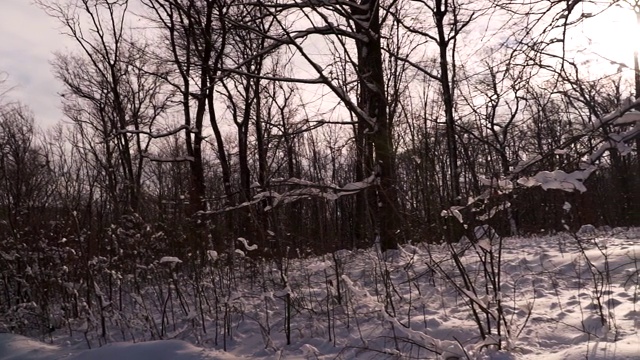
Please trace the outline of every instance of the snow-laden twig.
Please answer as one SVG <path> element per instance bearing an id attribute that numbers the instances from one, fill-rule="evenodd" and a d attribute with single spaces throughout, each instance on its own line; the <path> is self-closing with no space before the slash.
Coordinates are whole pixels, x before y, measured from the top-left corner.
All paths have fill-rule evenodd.
<path id="1" fill-rule="evenodd" d="M 346 184 L 341 187 L 334 185 L 321 184 L 295 178 L 291 178 L 286 180 L 276 180 L 272 181 L 272 186 L 297 185 L 304 187 L 291 190 L 281 193 L 271 190 L 263 191 L 258 193 L 249 201 L 237 205 L 200 213 L 202 215 L 216 214 L 235 210 L 257 204 L 265 200 L 270 200 L 270 205 L 266 206 L 264 210 L 268 211 L 282 204 L 285 204 L 312 197 L 323 198 L 330 201 L 334 201 L 343 196 L 353 195 L 375 184 L 377 179 L 375 174 L 361 181 Z"/>
<path id="2" fill-rule="evenodd" d="M 192 162 L 195 160 L 194 157 L 190 156 L 186 156 L 166 157 L 161 157 L 152 155 L 148 153 L 144 153 L 143 152 L 142 157 L 149 159 L 150 161 L 157 162 L 173 162 L 171 163 L 180 162 Z"/>

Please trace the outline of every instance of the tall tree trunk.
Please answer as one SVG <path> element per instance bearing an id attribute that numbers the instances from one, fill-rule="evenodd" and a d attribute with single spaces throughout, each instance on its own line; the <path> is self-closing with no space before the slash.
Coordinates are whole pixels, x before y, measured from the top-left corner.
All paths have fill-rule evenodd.
<path id="1" fill-rule="evenodd" d="M 634 65 L 635 95 L 635 99 L 640 98 L 640 67 L 638 50 L 635 50 L 634 55 Z M 635 188 L 638 189 L 640 188 L 640 136 L 636 140 L 636 172 L 635 177 L 636 181 Z M 639 191 L 635 190 L 635 199 L 629 199 L 635 205 L 634 214 L 632 221 L 635 223 L 640 220 L 640 211 L 638 203 L 640 200 Z M 636 19 L 637 29 L 640 29 L 640 1 L 636 1 L 634 9 L 636 15 Z"/>
<path id="2" fill-rule="evenodd" d="M 458 159 L 455 120 L 454 115 L 453 90 L 449 72 L 448 48 L 451 40 L 446 38 L 445 19 L 449 10 L 447 1 L 436 0 L 434 14 L 438 36 L 437 44 L 439 48 L 440 79 L 445 110 L 446 132 L 446 140 L 449 159 L 449 172 L 450 190 L 448 198 L 449 206 L 453 205 L 461 200 L 459 198 L 461 193 L 459 180 L 460 174 L 458 166 Z"/>
<path id="3" fill-rule="evenodd" d="M 366 129 L 363 135 L 371 138 L 376 163 L 373 170 L 379 181 L 376 188 L 377 197 L 374 203 L 369 205 L 374 214 L 376 232 L 379 239 L 380 249 L 384 251 L 397 248 L 398 242 L 399 219 L 397 205 L 397 191 L 395 187 L 395 170 L 392 137 L 387 114 L 387 101 L 382 60 L 380 12 L 379 2 L 375 0 L 360 0 L 360 7 L 352 7 L 352 14 L 355 21 L 356 32 L 367 40 L 356 40 L 356 45 L 358 56 L 358 73 L 360 85 L 360 92 L 358 100 L 358 107 L 364 111 L 368 119 L 359 116 L 358 127 Z"/>

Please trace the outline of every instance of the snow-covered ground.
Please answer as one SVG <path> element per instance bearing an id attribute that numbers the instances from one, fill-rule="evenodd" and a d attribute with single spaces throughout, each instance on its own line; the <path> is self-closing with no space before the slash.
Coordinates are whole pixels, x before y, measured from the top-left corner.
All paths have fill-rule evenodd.
<path id="1" fill-rule="evenodd" d="M 238 279 L 224 302 L 227 326 L 224 332 L 212 325 L 221 321 L 191 310 L 182 321 L 173 320 L 162 340 L 151 341 L 143 332 L 132 341 L 113 318 L 109 322 L 112 330 L 103 342 L 88 333 L 86 324 L 72 331 L 61 328 L 36 340 L 8 333 L 0 334 L 0 360 L 107 359 L 125 360 L 166 359 L 186 360 L 205 359 L 429 359 L 640 359 L 640 229 L 596 230 L 585 226 L 577 236 L 569 234 L 525 238 L 481 239 L 477 244 L 435 245 L 407 245 L 383 258 L 373 250 L 341 251 L 334 254 L 286 262 L 252 262 L 251 272 Z M 286 339 L 287 318 L 290 322 L 290 346 Z M 178 272 L 183 262 L 172 261 Z M 118 341 L 119 331 L 127 341 Z M 288 300 L 290 317 L 285 316 Z M 158 321 L 170 323 L 169 316 Z M 459 254 L 457 263 L 451 253 Z"/>

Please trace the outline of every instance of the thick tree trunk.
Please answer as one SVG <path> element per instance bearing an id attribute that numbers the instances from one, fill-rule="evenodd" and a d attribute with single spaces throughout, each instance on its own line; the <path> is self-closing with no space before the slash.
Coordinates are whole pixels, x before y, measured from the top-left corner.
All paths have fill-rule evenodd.
<path id="1" fill-rule="evenodd" d="M 358 73 L 360 84 L 360 92 L 358 100 L 358 105 L 369 118 L 365 119 L 361 115 L 358 121 L 359 132 L 365 129 L 362 135 L 368 138 L 365 142 L 371 141 L 375 158 L 375 164 L 373 169 L 379 181 L 376 188 L 376 198 L 372 204 L 369 200 L 369 207 L 373 210 L 375 227 L 381 250 L 397 249 L 399 224 L 397 204 L 397 191 L 395 185 L 395 170 L 392 137 L 387 114 L 387 100 L 384 82 L 384 77 L 380 36 L 381 28 L 378 2 L 374 0 L 361 0 L 359 8 L 352 7 L 352 14 L 354 18 L 356 31 L 368 40 L 357 40 L 356 44 L 358 55 Z M 363 206 L 359 202 L 358 207 Z"/>

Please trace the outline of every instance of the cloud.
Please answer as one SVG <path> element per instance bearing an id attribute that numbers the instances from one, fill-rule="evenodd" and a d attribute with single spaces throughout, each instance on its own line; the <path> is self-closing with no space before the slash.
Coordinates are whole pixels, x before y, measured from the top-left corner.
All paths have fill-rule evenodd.
<path id="1" fill-rule="evenodd" d="M 53 58 L 53 51 L 62 50 L 70 44 L 69 40 L 60 34 L 60 29 L 55 20 L 49 17 L 40 9 L 26 0 L 2 0 L 2 12 L 0 12 L 0 38 L 4 40 L 0 44 L 0 71 L 7 73 L 9 77 L 7 85 L 15 88 L 8 94 L 13 100 L 18 100 L 29 106 L 34 112 L 38 124 L 46 128 L 56 123 L 62 118 L 60 101 L 58 93 L 61 89 L 61 85 L 51 72 L 50 62 Z"/>

